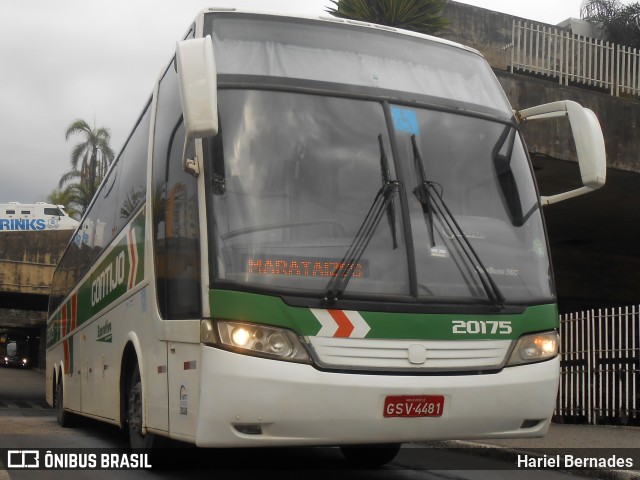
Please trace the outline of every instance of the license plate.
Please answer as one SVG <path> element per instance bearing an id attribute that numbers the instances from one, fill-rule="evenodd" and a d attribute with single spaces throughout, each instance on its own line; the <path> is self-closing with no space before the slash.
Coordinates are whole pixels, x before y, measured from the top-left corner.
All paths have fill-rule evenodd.
<path id="1" fill-rule="evenodd" d="M 444 409 L 444 396 L 440 395 L 419 395 L 417 396 L 387 396 L 385 399 L 383 417 L 440 417 Z"/>

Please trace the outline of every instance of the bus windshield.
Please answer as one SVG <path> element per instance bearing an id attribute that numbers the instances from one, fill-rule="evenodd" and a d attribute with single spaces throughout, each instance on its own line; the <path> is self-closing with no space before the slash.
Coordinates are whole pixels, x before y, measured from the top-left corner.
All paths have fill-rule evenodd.
<path id="1" fill-rule="evenodd" d="M 464 235 L 508 304 L 548 300 L 553 296 L 549 260 L 535 186 L 520 135 L 509 122 L 433 109 L 386 105 L 382 102 L 289 92 L 232 89 L 219 91 L 220 133 L 213 141 L 210 177 L 214 179 L 211 198 L 217 254 L 213 273 L 215 281 L 322 298 L 336 275 L 350 276 L 343 295 L 352 298 L 370 298 L 382 295 L 427 302 L 478 303 L 489 301 L 475 262 L 467 257 L 459 240 Z M 364 239 L 357 233 L 370 219 L 370 212 L 385 181 L 397 182 L 398 188 L 378 211 L 379 218 Z M 454 229 L 444 214 L 420 196 L 420 188 L 426 186 L 443 201 L 460 230 Z M 355 263 L 340 268 L 347 252 L 359 238 L 366 243 Z"/>

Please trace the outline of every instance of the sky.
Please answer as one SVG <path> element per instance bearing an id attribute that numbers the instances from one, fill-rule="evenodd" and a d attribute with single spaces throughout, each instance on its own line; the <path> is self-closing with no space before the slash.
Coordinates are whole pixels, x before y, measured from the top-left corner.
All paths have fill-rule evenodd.
<path id="1" fill-rule="evenodd" d="M 246 8 L 273 9 L 310 15 L 326 15 L 326 7 L 334 5 L 328 0 L 9 0 L 3 0 L 0 18 L 0 203 L 15 201 L 22 203 L 45 201 L 64 173 L 70 170 L 70 157 L 73 146 L 82 140 L 78 135 L 65 140 L 65 130 L 75 119 L 83 119 L 93 126 L 109 128 L 112 136 L 111 145 L 115 152 L 119 151 L 151 93 L 160 72 L 173 55 L 176 40 L 183 36 L 192 20 L 203 8 L 236 6 Z M 459 0 L 465 3 L 555 25 L 570 17 L 579 18 L 582 0 Z"/>

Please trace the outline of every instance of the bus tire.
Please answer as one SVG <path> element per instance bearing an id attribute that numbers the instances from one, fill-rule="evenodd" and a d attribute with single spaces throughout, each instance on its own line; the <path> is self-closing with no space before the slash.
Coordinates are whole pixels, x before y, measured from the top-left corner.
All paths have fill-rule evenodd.
<path id="1" fill-rule="evenodd" d="M 68 428 L 74 426 L 74 415 L 69 412 L 64 410 L 64 391 L 62 382 L 61 381 L 56 384 L 56 387 L 54 393 L 54 407 L 56 410 L 56 417 L 58 424 L 64 428 Z"/>
<path id="2" fill-rule="evenodd" d="M 146 450 L 153 448 L 155 441 L 155 435 L 149 433 L 145 434 L 142 433 L 143 415 L 143 408 L 141 378 L 137 364 L 132 375 L 128 393 L 127 410 L 127 419 L 130 447 L 133 450 L 139 449 Z"/>
<path id="3" fill-rule="evenodd" d="M 340 446 L 341 452 L 348 462 L 353 465 L 360 468 L 378 468 L 390 462 L 395 458 L 401 447 L 401 444 L 362 445 L 356 445 Z"/>

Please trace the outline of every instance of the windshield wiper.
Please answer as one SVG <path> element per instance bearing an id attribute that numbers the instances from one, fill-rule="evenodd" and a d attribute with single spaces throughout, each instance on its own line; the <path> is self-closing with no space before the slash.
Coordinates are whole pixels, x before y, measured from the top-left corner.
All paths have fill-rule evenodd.
<path id="1" fill-rule="evenodd" d="M 383 144 L 382 133 L 378 137 L 380 153 L 381 170 L 383 189 L 386 184 L 393 183 L 390 176 L 390 172 L 388 160 Z M 391 195 L 386 205 L 386 213 L 392 237 L 393 247 L 394 250 L 398 248 L 396 232 L 395 209 L 393 194 Z"/>
<path id="2" fill-rule="evenodd" d="M 379 141 L 382 182 L 382 186 L 378 191 L 371 206 L 349 248 L 333 273 L 331 278 L 327 285 L 325 294 L 322 299 L 323 305 L 333 305 L 342 294 L 353 275 L 360 260 L 375 232 L 386 210 L 392 234 L 393 248 L 397 248 L 395 224 L 395 212 L 393 200 L 399 186 L 398 180 L 391 180 L 388 161 L 382 140 L 382 134 L 377 137 Z"/>
<path id="3" fill-rule="evenodd" d="M 430 244 L 433 249 L 436 245 L 434 232 L 433 211 L 431 198 L 429 190 L 433 186 L 428 182 L 426 180 L 426 174 L 424 166 L 417 144 L 415 135 L 411 135 L 414 158 L 414 164 L 416 171 L 420 174 L 421 181 L 413 191 L 422 206 L 423 213 L 427 216 L 430 239 Z"/>
<path id="4" fill-rule="evenodd" d="M 479 256 L 450 210 L 442 197 L 442 186 L 439 192 L 436 187 L 436 183 L 428 180 L 423 161 L 420 154 L 415 135 L 411 135 L 416 170 L 420 177 L 420 183 L 413 191 L 422 206 L 423 210 L 427 216 L 432 248 L 435 244 L 433 217 L 433 212 L 436 211 L 453 234 L 453 238 L 457 241 L 461 249 L 478 275 L 487 296 L 497 309 L 504 309 L 505 298 L 485 267 Z"/>

